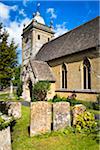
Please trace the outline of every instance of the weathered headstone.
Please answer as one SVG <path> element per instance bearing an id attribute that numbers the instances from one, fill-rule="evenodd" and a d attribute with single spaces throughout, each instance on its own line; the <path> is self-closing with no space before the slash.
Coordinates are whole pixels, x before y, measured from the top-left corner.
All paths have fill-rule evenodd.
<path id="1" fill-rule="evenodd" d="M 49 102 L 45 102 L 41 101 L 42 102 L 32 102 L 31 105 L 31 111 L 30 126 L 30 136 L 32 136 L 48 132 L 52 131 L 51 130 L 51 104 Z"/>
<path id="2" fill-rule="evenodd" d="M 57 102 L 53 104 L 53 130 L 58 130 L 66 127 L 71 125 L 71 121 L 70 110 L 70 103 L 68 102 Z"/>
<path id="3" fill-rule="evenodd" d="M 84 105 L 80 104 L 76 105 L 75 105 L 72 110 L 72 117 L 73 119 L 72 124 L 75 125 L 76 125 L 77 117 L 77 116 L 81 114 L 85 111 L 86 111 L 86 107 Z"/>
<path id="4" fill-rule="evenodd" d="M 0 131 L 0 150 L 11 150 L 11 138 L 10 131 L 10 127 L 7 127 L 7 128 Z"/>
<path id="5" fill-rule="evenodd" d="M 16 120 L 17 119 L 21 118 L 21 103 L 19 102 L 8 102 L 7 105 L 9 106 L 8 113 L 9 116 L 13 116 Z"/>
<path id="6" fill-rule="evenodd" d="M 8 116 L 12 116 L 16 119 L 22 118 L 21 117 L 21 102 L 0 102 L 0 110 L 3 114 L 7 114 Z"/>

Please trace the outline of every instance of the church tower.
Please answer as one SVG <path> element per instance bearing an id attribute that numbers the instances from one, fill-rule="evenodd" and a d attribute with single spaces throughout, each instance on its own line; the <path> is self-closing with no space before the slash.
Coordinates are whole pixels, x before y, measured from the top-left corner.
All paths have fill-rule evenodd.
<path id="1" fill-rule="evenodd" d="M 39 8 L 38 8 L 36 13 L 33 15 L 33 19 L 32 20 L 28 25 L 23 28 L 22 41 L 22 65 L 23 67 L 28 63 L 30 58 L 35 58 L 36 55 L 42 46 L 44 44 L 50 41 L 54 35 L 54 34 L 53 30 L 51 26 L 50 27 L 46 25 L 45 26 L 45 22 L 44 20 L 41 16 L 40 11 L 39 13 Z"/>
<path id="2" fill-rule="evenodd" d="M 35 57 L 38 52 L 43 45 L 44 44 L 50 41 L 54 36 L 54 34 L 52 26 L 48 26 L 46 25 L 44 20 L 40 13 L 39 8 L 38 6 L 36 13 L 33 16 L 33 18 L 31 22 L 26 26 L 24 25 L 22 36 L 22 66 L 21 77 L 23 86 L 23 90 L 22 97 L 26 100 L 30 101 L 32 90 L 32 86 L 36 81 L 36 77 L 34 75 L 33 70 L 30 65 L 30 61 L 34 59 L 35 59 Z M 40 70 L 42 68 L 41 66 Z M 44 62 L 43 65 L 44 67 Z"/>

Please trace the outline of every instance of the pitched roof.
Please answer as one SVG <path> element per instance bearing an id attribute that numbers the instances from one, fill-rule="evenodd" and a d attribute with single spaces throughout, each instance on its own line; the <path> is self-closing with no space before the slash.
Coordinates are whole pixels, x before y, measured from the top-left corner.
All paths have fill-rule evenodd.
<path id="1" fill-rule="evenodd" d="M 55 79 L 52 71 L 48 64 L 46 62 L 40 61 L 30 60 L 31 66 L 34 73 L 36 77 L 39 81 L 55 81 Z"/>
<path id="2" fill-rule="evenodd" d="M 95 46 L 99 45 L 99 21 L 100 17 L 96 17 L 96 18 L 76 28 L 55 39 L 51 41 L 48 43 L 44 44 L 38 53 L 37 52 L 36 59 L 44 61 L 48 61 L 51 60 L 64 56 L 78 52 L 94 47 L 97 47 Z"/>

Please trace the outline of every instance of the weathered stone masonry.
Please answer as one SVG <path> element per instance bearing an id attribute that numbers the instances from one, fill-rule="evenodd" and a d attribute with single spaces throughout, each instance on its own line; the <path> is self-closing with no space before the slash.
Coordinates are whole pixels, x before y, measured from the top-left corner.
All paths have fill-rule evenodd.
<path id="1" fill-rule="evenodd" d="M 22 118 L 21 117 L 21 102 L 0 102 L 0 111 L 4 113 L 8 114 L 8 116 L 12 116 L 16 119 Z"/>
<path id="2" fill-rule="evenodd" d="M 34 102 L 32 103 L 31 104 L 31 112 L 30 127 L 30 136 L 32 136 L 48 132 L 52 131 L 51 130 L 51 104 L 47 102 Z"/>
<path id="3" fill-rule="evenodd" d="M 71 125 L 70 112 L 70 104 L 67 102 L 62 102 L 52 103 L 54 104 L 47 102 L 34 102 L 32 103 L 31 104 L 31 111 L 30 128 L 30 136 L 32 136 L 44 133 L 49 132 L 52 130 L 56 130 L 64 128 Z"/>
<path id="4" fill-rule="evenodd" d="M 6 127 L 8 128 L 2 130 L 1 132 L 0 130 L 0 150 L 11 150 L 11 138 L 10 131 L 10 127 Z"/>
<path id="5" fill-rule="evenodd" d="M 57 130 L 63 128 L 67 127 L 65 126 L 70 126 L 71 125 L 71 121 L 70 117 L 71 119 L 70 114 L 70 104 L 67 102 L 56 102 L 58 103 L 54 103 L 53 106 L 53 130 Z"/>

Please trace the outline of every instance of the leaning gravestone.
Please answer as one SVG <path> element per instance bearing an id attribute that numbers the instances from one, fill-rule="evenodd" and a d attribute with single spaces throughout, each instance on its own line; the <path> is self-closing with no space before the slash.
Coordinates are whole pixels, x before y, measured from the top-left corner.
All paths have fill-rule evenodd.
<path id="1" fill-rule="evenodd" d="M 42 102 L 31 102 L 31 111 L 30 126 L 30 136 L 38 135 L 43 133 L 50 132 L 51 130 L 51 105 L 50 103 L 41 101 Z"/>
<path id="2" fill-rule="evenodd" d="M 53 104 L 53 130 L 58 130 L 66 127 L 71 125 L 71 121 L 70 110 L 70 103 L 68 102 L 57 102 Z"/>
<path id="3" fill-rule="evenodd" d="M 79 115 L 86 111 L 86 107 L 84 105 L 80 104 L 76 105 L 75 105 L 72 110 L 72 114 L 73 118 L 72 116 L 73 120 L 72 124 L 75 125 L 76 125 L 77 117 Z"/>
<path id="4" fill-rule="evenodd" d="M 7 128 L 0 131 L 0 150 L 11 150 L 11 138 L 10 131 L 10 127 L 7 127 Z"/>

